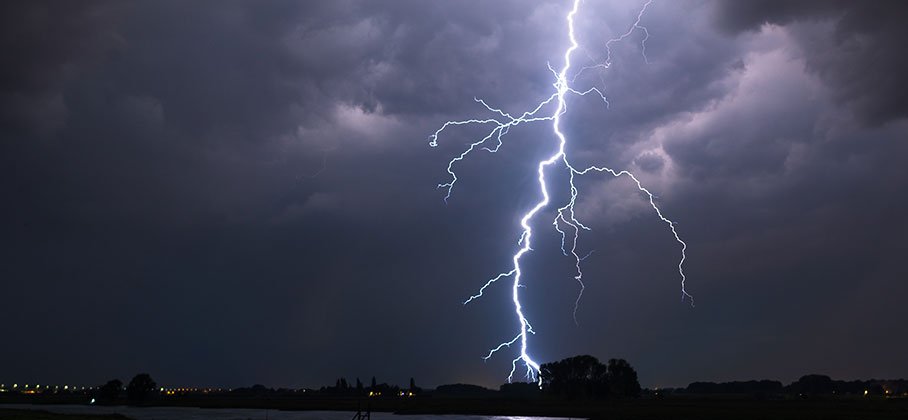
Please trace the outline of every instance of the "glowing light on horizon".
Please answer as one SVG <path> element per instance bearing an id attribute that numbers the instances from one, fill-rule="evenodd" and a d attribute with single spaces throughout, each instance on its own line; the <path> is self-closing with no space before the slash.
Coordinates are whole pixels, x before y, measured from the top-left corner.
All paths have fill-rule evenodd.
<path id="1" fill-rule="evenodd" d="M 527 123 L 550 121 L 554 135 L 558 142 L 558 151 L 537 163 L 537 179 L 542 198 L 519 219 L 522 232 L 517 243 L 519 247 L 512 257 L 512 267 L 488 280 L 476 293 L 465 300 L 464 305 L 482 297 L 487 288 L 504 278 L 512 278 L 512 302 L 519 325 L 519 330 L 515 337 L 492 348 L 483 359 L 489 359 L 496 353 L 515 344 L 519 344 L 519 354 L 512 362 L 512 368 L 508 377 L 509 383 L 513 378 L 519 362 L 525 366 L 527 379 L 541 383 L 540 366 L 528 353 L 528 334 L 536 334 L 525 314 L 520 298 L 522 272 L 520 263 L 523 256 L 532 250 L 533 229 L 531 223 L 536 215 L 551 203 L 545 172 L 550 167 L 563 165 L 568 175 L 570 196 L 569 201 L 557 209 L 552 225 L 561 235 L 561 251 L 574 259 L 576 270 L 574 277 L 579 289 L 572 316 L 577 323 L 577 311 L 585 289 L 581 264 L 590 254 L 581 257 L 576 250 L 580 231 L 590 229 L 578 220 L 574 209 L 579 192 L 574 182 L 576 177 L 593 172 L 600 173 L 604 172 L 616 177 L 626 176 L 634 182 L 638 190 L 645 195 L 660 220 L 666 224 L 681 247 L 681 257 L 677 267 L 681 280 L 681 298 L 693 301 L 685 286 L 686 278 L 683 268 L 687 246 L 676 231 L 674 222 L 667 218 L 656 204 L 654 195 L 629 171 L 599 166 L 578 169 L 572 165 L 565 151 L 568 139 L 561 130 L 561 117 L 567 112 L 566 97 L 570 94 L 584 96 L 595 93 L 608 108 L 609 102 L 604 94 L 597 86 L 581 91 L 571 86 L 580 74 L 589 70 L 610 68 L 611 62 L 611 45 L 627 38 L 637 30 L 645 34 L 640 46 L 644 59 L 648 62 L 645 50 L 649 32 L 640 22 L 652 0 L 646 2 L 637 15 L 636 20 L 627 32 L 606 42 L 605 46 L 607 54 L 604 62 L 581 68 L 572 75 L 572 55 L 580 47 L 574 32 L 574 19 L 579 10 L 580 0 L 574 0 L 573 6 L 566 16 L 566 22 L 570 44 L 563 54 L 563 63 L 559 71 L 549 67 L 555 78 L 552 94 L 527 111 L 515 116 L 492 106 L 481 99 L 473 98 L 494 116 L 489 118 L 476 118 L 446 122 L 429 137 L 429 145 L 436 148 L 440 135 L 447 129 L 463 125 L 489 125 L 493 127 L 487 135 L 472 143 L 461 153 L 449 161 L 446 170 L 450 177 L 449 181 L 438 184 L 438 189 L 446 189 L 445 202 L 449 200 L 458 178 L 453 167 L 477 149 L 497 153 L 511 128 Z M 543 110 L 554 105 L 552 114 L 544 114 Z"/>

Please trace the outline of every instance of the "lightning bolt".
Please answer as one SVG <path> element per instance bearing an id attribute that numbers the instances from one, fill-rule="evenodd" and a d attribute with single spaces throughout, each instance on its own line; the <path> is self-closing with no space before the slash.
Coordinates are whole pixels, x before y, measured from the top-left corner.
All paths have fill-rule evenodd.
<path id="1" fill-rule="evenodd" d="M 655 196 L 643 186 L 637 177 L 627 170 L 615 170 L 601 165 L 579 169 L 572 165 L 565 151 L 567 139 L 561 128 L 561 118 L 567 111 L 566 97 L 570 94 L 580 96 L 595 94 L 609 107 L 609 102 L 602 90 L 594 87 L 581 91 L 570 86 L 582 72 L 598 69 L 608 69 L 611 65 L 611 46 L 640 30 L 645 35 L 641 43 L 641 52 L 646 62 L 645 43 L 650 34 L 640 21 L 653 0 L 646 1 L 637 15 L 637 19 L 627 32 L 606 42 L 606 57 L 603 62 L 590 66 L 582 67 L 569 78 L 572 67 L 572 55 L 580 48 L 574 32 L 574 20 L 579 8 L 580 0 L 575 0 L 566 18 L 570 46 L 563 53 L 563 64 L 559 71 L 547 66 L 554 76 L 553 93 L 530 109 L 516 116 L 490 105 L 480 98 L 473 99 L 493 115 L 487 118 L 476 118 L 446 122 L 429 137 L 429 145 L 437 148 L 439 136 L 449 128 L 468 125 L 492 126 L 491 130 L 483 137 L 469 144 L 463 152 L 449 161 L 446 172 L 451 176 L 448 181 L 437 185 L 447 193 L 443 199 L 447 202 L 458 179 L 454 167 L 477 149 L 496 154 L 503 143 L 503 139 L 513 127 L 533 122 L 548 121 L 558 142 L 557 152 L 537 163 L 537 177 L 541 199 L 519 219 L 522 232 L 517 242 L 518 248 L 512 258 L 511 268 L 492 277 L 463 303 L 467 304 L 483 296 L 485 290 L 500 280 L 507 278 L 512 279 L 512 302 L 519 325 L 518 333 L 514 338 L 491 349 L 483 359 L 490 359 L 496 352 L 519 344 L 519 353 L 512 361 L 512 368 L 508 377 L 509 383 L 513 378 L 519 362 L 525 366 L 527 379 L 541 384 L 540 365 L 528 354 L 528 335 L 535 333 L 525 314 L 520 298 L 522 273 L 520 263 L 523 256 L 532 250 L 533 229 L 531 223 L 539 212 L 551 204 L 550 196 L 545 174 L 549 167 L 561 167 L 568 175 L 570 197 L 564 205 L 558 208 L 552 224 L 561 237 L 561 249 L 564 255 L 573 258 L 576 270 L 574 277 L 579 289 L 572 316 L 577 323 L 577 313 L 584 290 L 582 263 L 592 252 L 582 257 L 576 252 L 580 230 L 591 230 L 577 219 L 575 206 L 579 191 L 575 184 L 575 178 L 592 172 L 609 174 L 616 178 L 624 176 L 631 179 L 639 190 L 646 198 L 660 220 L 666 224 L 681 248 L 681 257 L 677 266 L 681 281 L 681 299 L 694 300 L 685 288 L 686 277 L 683 266 L 686 258 L 687 245 L 678 234 L 674 222 L 666 217 L 657 205 Z M 543 112 L 553 104 L 555 109 L 549 114 Z"/>

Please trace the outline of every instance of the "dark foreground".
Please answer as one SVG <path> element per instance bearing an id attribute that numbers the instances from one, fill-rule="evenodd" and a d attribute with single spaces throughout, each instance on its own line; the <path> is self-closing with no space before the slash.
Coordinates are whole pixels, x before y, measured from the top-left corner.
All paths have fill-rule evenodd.
<path id="1" fill-rule="evenodd" d="M 550 399 L 458 398 L 425 397 L 372 399 L 368 398 L 243 398 L 220 396 L 193 396 L 161 399 L 145 405 L 214 408 L 255 408 L 283 410 L 328 410 L 390 412 L 400 414 L 449 414 L 507 416 L 536 416 L 582 418 L 610 420 L 624 419 L 677 420 L 787 419 L 798 420 L 839 420 L 908 419 L 908 398 L 866 398 L 759 400 L 751 398 L 726 398 L 694 397 L 596 402 L 574 402 Z M 118 419 L 110 416 L 67 416 L 45 413 L 19 417 L 12 416 L 0 406 L 0 420 L 13 419 L 70 420 Z M 0 398 L 0 402 L 38 404 L 85 403 L 57 398 L 31 398 L 27 400 Z"/>
<path id="2" fill-rule="evenodd" d="M 46 411 L 38 410 L 5 409 L 0 407 L 0 420 L 130 420 L 126 417 L 118 414 L 110 415 L 76 415 L 51 413 Z"/>

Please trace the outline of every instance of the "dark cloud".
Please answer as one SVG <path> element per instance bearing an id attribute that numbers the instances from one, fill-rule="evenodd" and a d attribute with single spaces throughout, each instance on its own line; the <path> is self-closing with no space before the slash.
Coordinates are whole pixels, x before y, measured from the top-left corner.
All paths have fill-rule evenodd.
<path id="1" fill-rule="evenodd" d="M 22 131 L 35 131 L 46 134 L 62 124 L 67 113 L 60 90 L 66 79 L 76 76 L 82 64 L 101 55 L 116 42 L 109 20 L 113 8 L 102 2 L 88 2 L 80 5 L 70 4 L 62 5 L 46 2 L 10 2 L 1 6 L 0 50 L 4 52 L 6 61 L 13 64 L 4 66 L 0 72 L 0 120 L 6 135 L 23 134 Z"/>
<path id="2" fill-rule="evenodd" d="M 660 170 L 664 167 L 664 161 L 662 157 L 657 154 L 653 153 L 645 153 L 635 159 L 634 163 L 641 169 L 647 172 L 652 172 Z"/>
<path id="3" fill-rule="evenodd" d="M 5 380 L 91 383 L 148 370 L 162 383 L 320 385 L 342 375 L 432 385 L 447 382 L 498 383 L 510 368 L 509 356 L 480 361 L 489 347 L 514 335 L 506 287 L 492 288 L 484 299 L 464 308 L 460 301 L 506 265 L 517 240 L 517 214 L 538 200 L 534 161 L 553 148 L 548 126 L 515 127 L 498 154 L 479 153 L 458 164 L 458 185 L 446 206 L 436 185 L 447 180 L 444 167 L 482 131 L 468 128 L 447 131 L 433 150 L 426 139 L 445 120 L 483 114 L 474 96 L 514 113 L 552 92 L 547 60 L 557 65 L 565 42 L 563 2 L 537 3 L 318 2 L 163 2 L 3 3 L 2 52 L 10 64 L 0 70 L 0 155 L 2 238 L 0 333 L 11 345 L 0 346 Z M 885 354 L 908 347 L 897 322 L 905 316 L 895 299 L 906 292 L 899 239 L 905 232 L 905 133 L 898 8 L 888 3 L 750 3 L 656 2 L 643 21 L 650 31 L 645 59 L 639 47 L 640 33 L 613 47 L 613 67 L 583 74 L 576 83 L 605 89 L 611 105 L 592 97 L 571 98 L 564 124 L 577 165 L 602 164 L 635 170 L 689 243 L 688 286 L 699 302 L 695 310 L 678 301 L 677 244 L 628 180 L 594 176 L 579 179 L 578 213 L 593 230 L 580 239 L 587 258 L 587 289 L 576 327 L 571 316 L 577 288 L 546 213 L 527 267 L 527 310 L 537 332 L 532 346 L 541 361 L 582 353 L 628 358 L 639 367 L 645 386 L 676 385 L 699 379 L 792 378 L 814 370 L 842 377 L 906 376 L 908 365 Z M 605 39 L 627 31 L 640 3 L 584 2 L 577 28 L 583 48 L 576 66 L 602 60 Z"/>
<path id="4" fill-rule="evenodd" d="M 900 52 L 908 33 L 905 22 L 908 17 L 908 5 L 900 1 L 855 2 L 851 1 L 781 1 L 739 2 L 725 1 L 717 3 L 717 21 L 720 27 L 732 33 L 757 30 L 764 24 L 787 25 L 795 26 L 794 33 L 805 55 L 808 68 L 820 76 L 833 90 L 838 101 L 850 104 L 864 122 L 874 125 L 908 117 L 908 65 L 908 59 Z"/>

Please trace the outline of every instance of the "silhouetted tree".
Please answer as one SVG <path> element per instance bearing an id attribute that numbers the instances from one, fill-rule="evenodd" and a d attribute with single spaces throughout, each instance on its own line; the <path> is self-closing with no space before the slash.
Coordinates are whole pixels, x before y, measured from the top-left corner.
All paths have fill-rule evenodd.
<path id="1" fill-rule="evenodd" d="M 349 390 L 349 386 L 345 378 L 341 377 L 336 380 L 336 383 L 332 390 L 333 392 L 338 393 L 347 393 Z"/>
<path id="2" fill-rule="evenodd" d="M 609 390 L 609 395 L 616 397 L 631 398 L 635 398 L 640 397 L 641 389 L 636 372 L 626 360 L 622 359 L 609 359 L 607 367 L 607 379 Z"/>
<path id="3" fill-rule="evenodd" d="M 133 377 L 127 387 L 127 395 L 130 401 L 137 402 L 143 401 L 157 386 L 148 373 L 141 373 Z"/>
<path id="4" fill-rule="evenodd" d="M 500 386 L 499 389 L 500 394 L 510 397 L 520 397 L 524 398 L 531 397 L 536 397 L 541 393 L 537 383 L 517 382 L 507 383 Z"/>
<path id="5" fill-rule="evenodd" d="M 362 383 L 358 377 L 356 379 L 356 391 L 358 394 L 362 394 L 364 392 L 364 388 Z"/>
<path id="6" fill-rule="evenodd" d="M 567 358 L 557 362 L 546 363 L 541 366 L 540 373 L 543 381 L 541 386 L 546 393 L 568 398 L 601 398 L 608 395 L 608 369 L 593 356 L 582 355 Z"/>
<path id="7" fill-rule="evenodd" d="M 371 384 L 370 389 L 373 390 L 375 389 L 377 385 L 376 380 L 377 379 L 373 376 L 371 379 Z"/>
<path id="8" fill-rule="evenodd" d="M 108 401 L 117 399 L 122 389 L 123 384 L 119 379 L 114 379 L 109 381 L 98 389 L 98 398 L 102 400 L 106 400 Z"/>
<path id="9" fill-rule="evenodd" d="M 410 380 L 409 387 L 409 391 L 415 394 L 415 393 L 419 393 L 421 390 L 421 388 L 417 387 L 414 378 L 411 377 Z"/>
<path id="10" fill-rule="evenodd" d="M 812 374 L 803 376 L 797 381 L 791 384 L 790 388 L 793 393 L 807 396 L 810 395 L 816 395 L 831 394 L 834 390 L 834 384 L 831 378 L 825 375 Z"/>

